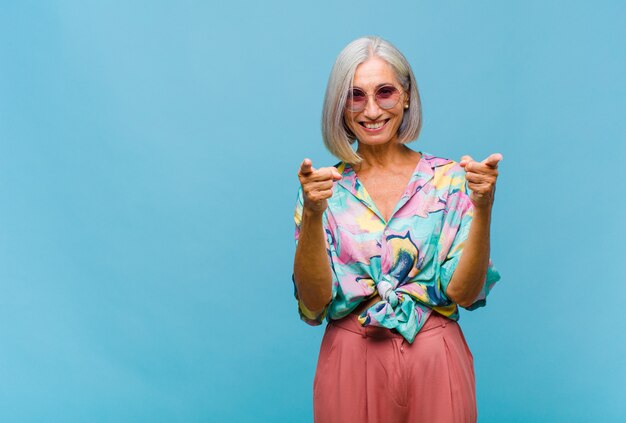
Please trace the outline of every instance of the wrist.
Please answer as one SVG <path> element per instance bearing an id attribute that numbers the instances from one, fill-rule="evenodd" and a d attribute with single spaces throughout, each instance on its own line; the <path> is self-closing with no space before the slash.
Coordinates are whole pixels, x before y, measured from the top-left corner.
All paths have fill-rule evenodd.
<path id="1" fill-rule="evenodd" d="M 323 216 L 324 210 L 320 211 L 312 210 L 304 206 L 303 211 L 303 217 L 304 217 L 308 219 L 319 219 Z"/>
<path id="2" fill-rule="evenodd" d="M 483 205 L 478 206 L 474 205 L 474 216 L 478 215 L 485 216 L 490 216 L 492 212 L 493 204 L 491 201 L 490 203 Z"/>

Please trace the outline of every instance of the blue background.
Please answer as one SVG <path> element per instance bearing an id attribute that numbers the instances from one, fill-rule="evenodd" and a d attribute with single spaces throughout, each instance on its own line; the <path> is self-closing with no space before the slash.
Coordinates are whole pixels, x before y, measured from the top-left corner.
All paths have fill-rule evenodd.
<path id="1" fill-rule="evenodd" d="M 310 327 L 298 319 L 292 284 L 294 209 L 298 184 L 297 168 L 305 156 L 318 168 L 338 162 L 322 146 L 319 123 L 325 84 L 336 55 L 351 39 L 371 33 L 385 37 L 403 51 L 414 68 L 424 107 L 423 135 L 410 147 L 457 160 L 465 153 L 481 160 L 493 151 L 503 153 L 493 223 L 492 258 L 502 277 L 483 309 L 462 313 L 460 323 L 475 357 L 480 422 L 595 422 L 626 419 L 625 270 L 624 162 L 626 158 L 626 58 L 624 52 L 626 3 L 619 1 L 503 1 L 285 2 L 93 2 L 1 2 L 0 21 L 0 421 L 250 421 L 312 422 L 312 380 L 324 326 Z"/>

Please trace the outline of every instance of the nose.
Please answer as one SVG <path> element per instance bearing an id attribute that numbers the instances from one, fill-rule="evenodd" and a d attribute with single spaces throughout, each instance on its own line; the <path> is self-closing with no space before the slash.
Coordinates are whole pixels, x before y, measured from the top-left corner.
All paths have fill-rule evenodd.
<path id="1" fill-rule="evenodd" d="M 382 115 L 382 111 L 376 102 L 373 95 L 372 97 L 371 95 L 367 97 L 367 102 L 365 108 L 363 112 L 365 117 L 371 120 L 375 121 Z"/>

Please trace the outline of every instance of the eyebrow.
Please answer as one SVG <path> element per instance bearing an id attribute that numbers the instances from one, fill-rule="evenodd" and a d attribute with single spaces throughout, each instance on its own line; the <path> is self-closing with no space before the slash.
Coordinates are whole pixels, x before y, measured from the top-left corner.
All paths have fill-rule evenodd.
<path id="1" fill-rule="evenodd" d="M 389 85 L 393 86 L 393 83 L 387 82 L 379 84 L 375 87 L 375 90 L 383 86 L 385 86 Z M 363 88 L 355 85 L 352 85 L 351 88 L 358 88 L 362 90 L 364 90 Z"/>

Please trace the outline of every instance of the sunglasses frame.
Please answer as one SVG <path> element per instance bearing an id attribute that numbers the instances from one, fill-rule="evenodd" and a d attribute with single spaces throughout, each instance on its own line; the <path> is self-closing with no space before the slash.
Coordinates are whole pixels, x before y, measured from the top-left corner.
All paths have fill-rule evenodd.
<path id="1" fill-rule="evenodd" d="M 387 110 L 392 108 L 396 106 L 400 100 L 405 90 L 399 88 L 392 84 L 386 84 L 377 88 L 373 94 L 367 93 L 362 89 L 360 88 L 351 87 L 346 98 L 345 109 L 353 113 L 358 113 L 362 111 L 366 108 L 369 101 L 369 97 L 373 96 L 376 104 L 382 109 Z M 397 100 L 394 104 L 388 107 L 383 107 L 379 102 L 376 97 L 380 90 L 388 87 L 392 88 L 399 93 Z M 349 99 L 351 94 L 354 90 L 358 90 L 362 92 L 365 97 L 367 98 L 362 108 L 353 109 L 349 107 Z"/>

